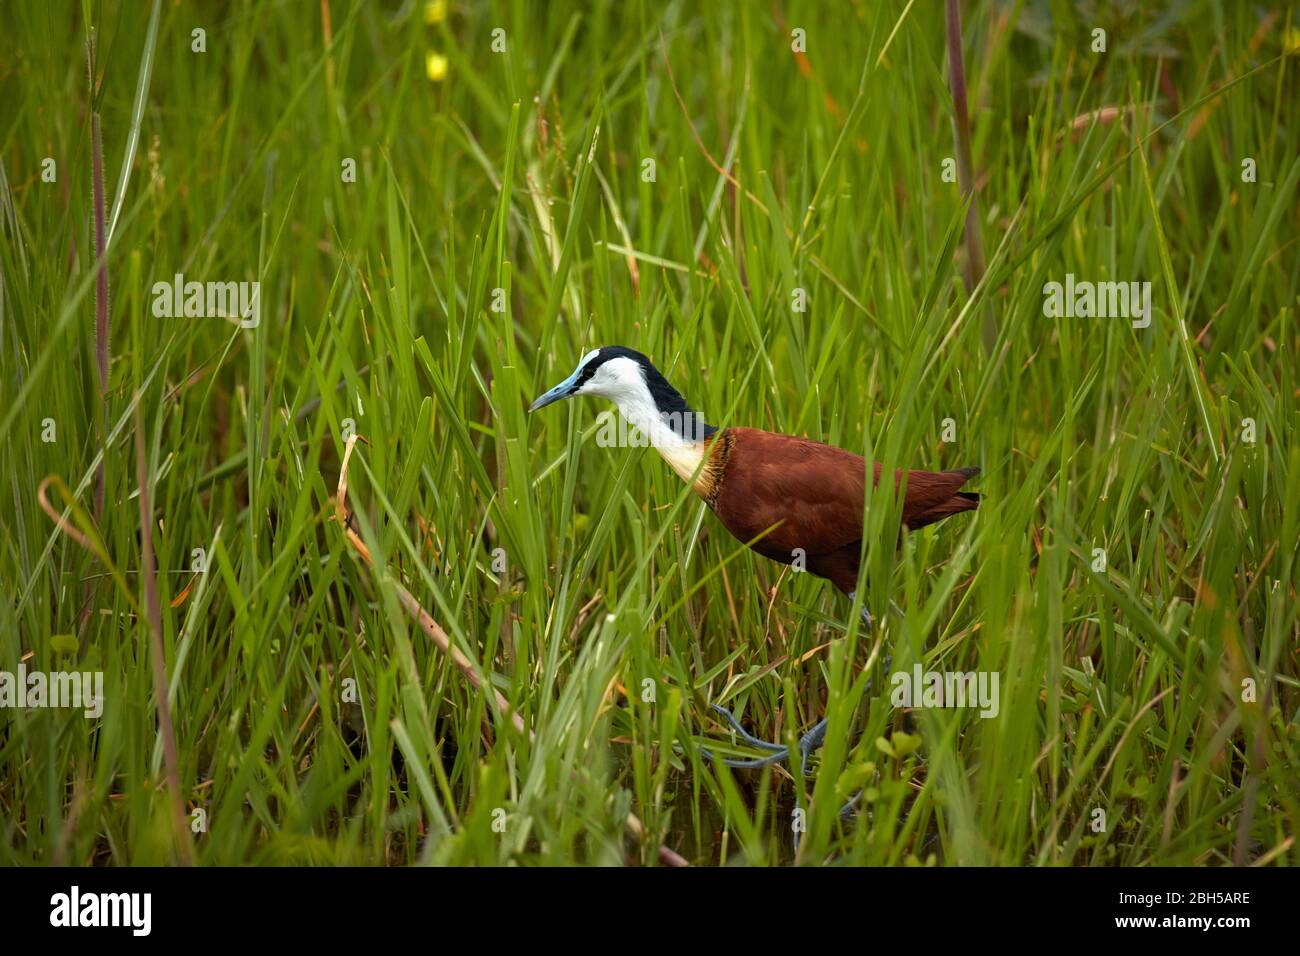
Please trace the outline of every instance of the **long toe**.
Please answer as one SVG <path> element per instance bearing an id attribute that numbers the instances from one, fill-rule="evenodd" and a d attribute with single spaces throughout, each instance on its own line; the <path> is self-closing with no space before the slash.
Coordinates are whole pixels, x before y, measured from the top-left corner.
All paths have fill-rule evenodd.
<path id="1" fill-rule="evenodd" d="M 851 817 L 861 800 L 865 791 L 858 792 L 855 796 L 849 799 L 844 805 L 839 812 L 840 819 L 846 821 Z"/>
<path id="2" fill-rule="evenodd" d="M 788 748 L 784 745 L 762 740 L 747 732 L 732 713 L 719 705 L 715 704 L 711 708 L 719 714 L 730 727 L 748 744 L 760 750 L 768 752 L 766 756 L 756 758 L 742 759 L 721 757 L 706 748 L 701 748 L 701 754 L 707 760 L 718 762 L 735 769 L 756 769 L 783 762 L 789 755 Z"/>
<path id="3" fill-rule="evenodd" d="M 712 704 L 712 709 L 723 717 L 730 727 L 749 744 L 760 749 L 783 753 L 787 751 L 786 745 L 762 740 L 753 736 L 741 725 L 731 712 L 717 704 Z"/>
<path id="4" fill-rule="evenodd" d="M 734 769 L 757 769 L 783 762 L 789 754 L 786 753 L 773 753 L 765 757 L 748 759 L 739 759 L 719 757 L 706 750 L 702 750 L 702 754 L 708 759 Z"/>

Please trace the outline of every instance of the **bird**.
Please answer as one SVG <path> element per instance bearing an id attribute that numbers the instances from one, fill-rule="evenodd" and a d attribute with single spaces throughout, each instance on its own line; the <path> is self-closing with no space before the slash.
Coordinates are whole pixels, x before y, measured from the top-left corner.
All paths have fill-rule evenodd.
<path id="1" fill-rule="evenodd" d="M 853 602 L 861 563 L 867 466 L 861 455 L 806 438 L 748 427 L 708 425 L 643 353 L 624 346 L 605 346 L 586 352 L 571 375 L 538 397 L 530 406 L 530 412 L 574 396 L 587 395 L 611 400 L 627 420 L 707 505 L 728 532 L 762 556 L 786 565 L 801 561 L 805 570 L 828 581 Z M 894 471 L 896 487 L 905 481 L 900 524 L 909 529 L 920 528 L 980 507 L 981 494 L 960 490 L 981 469 L 969 467 L 943 471 Z M 790 754 L 787 746 L 762 740 L 749 734 L 725 707 L 713 707 L 746 742 L 766 753 L 762 758 L 722 761 L 731 767 L 754 768 L 780 762 Z M 828 720 L 824 717 L 798 742 L 805 770 L 809 755 L 823 744 Z M 873 486 L 880 482 L 883 465 L 871 464 Z M 873 619 L 863 605 L 863 623 L 870 628 Z"/>

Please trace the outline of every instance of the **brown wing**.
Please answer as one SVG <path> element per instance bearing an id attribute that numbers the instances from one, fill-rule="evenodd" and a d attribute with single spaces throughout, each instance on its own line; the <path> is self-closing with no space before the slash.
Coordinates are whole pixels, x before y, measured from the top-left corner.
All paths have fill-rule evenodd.
<path id="1" fill-rule="evenodd" d="M 747 542 L 769 531 L 754 547 L 757 552 L 789 564 L 793 550 L 800 547 L 809 557 L 837 552 L 861 539 L 862 510 L 865 493 L 865 460 L 845 450 L 805 439 L 746 428 L 727 429 L 730 449 L 714 505 L 719 518 L 733 535 Z M 902 521 L 912 528 L 943 517 L 938 511 L 956 506 L 949 504 L 958 490 L 978 469 L 945 472 L 908 471 Z M 882 466 L 875 462 L 872 477 L 878 483 Z M 955 510 L 973 508 L 977 502 L 963 498 L 968 505 Z M 897 471 L 894 479 L 900 482 L 903 472 Z"/>

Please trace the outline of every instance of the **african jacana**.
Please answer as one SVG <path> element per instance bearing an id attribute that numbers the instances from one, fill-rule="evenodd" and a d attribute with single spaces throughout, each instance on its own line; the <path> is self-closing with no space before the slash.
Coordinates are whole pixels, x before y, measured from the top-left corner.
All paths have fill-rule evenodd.
<path id="1" fill-rule="evenodd" d="M 595 395 L 614 401 L 625 419 L 638 428 L 679 476 L 690 483 L 730 533 L 763 556 L 788 565 L 802 558 L 808 571 L 830 581 L 853 601 L 860 563 L 866 467 L 862 456 L 812 440 L 745 427 L 718 428 L 707 425 L 644 355 L 627 347 L 609 346 L 588 352 L 571 375 L 532 403 L 530 412 L 573 395 Z M 979 471 L 977 467 L 938 472 L 907 471 L 901 522 L 911 530 L 978 507 L 980 495 L 958 490 Z M 757 767 L 783 760 L 788 748 L 751 737 L 725 708 L 715 707 L 749 743 L 772 754 L 752 761 L 725 761 L 732 766 Z M 799 741 L 804 759 L 823 742 L 827 722 L 825 717 Z M 873 484 L 878 483 L 883 466 L 873 463 Z M 872 623 L 863 607 L 864 623 Z M 895 472 L 896 486 L 904 473 Z"/>

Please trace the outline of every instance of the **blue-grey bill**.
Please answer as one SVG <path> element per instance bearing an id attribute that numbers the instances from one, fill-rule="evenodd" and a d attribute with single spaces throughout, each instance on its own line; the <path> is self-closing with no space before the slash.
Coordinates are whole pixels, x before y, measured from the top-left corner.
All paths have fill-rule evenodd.
<path id="1" fill-rule="evenodd" d="M 529 411 L 534 411 L 564 398 L 568 397 L 577 377 L 576 370 L 572 375 L 536 399 L 529 408 Z"/>

